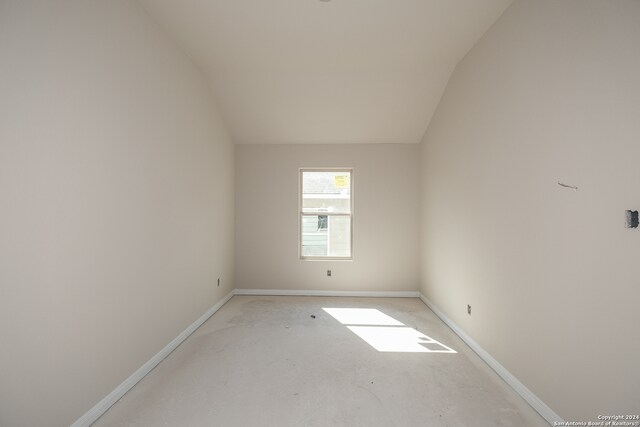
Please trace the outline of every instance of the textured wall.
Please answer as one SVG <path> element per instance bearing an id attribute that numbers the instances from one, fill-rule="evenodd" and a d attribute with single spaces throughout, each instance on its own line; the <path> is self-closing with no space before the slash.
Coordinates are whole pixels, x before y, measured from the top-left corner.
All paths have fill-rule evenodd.
<path id="1" fill-rule="evenodd" d="M 238 288 L 266 289 L 369 291 L 416 291 L 418 287 L 418 162 L 419 146 L 415 144 L 354 144 L 346 145 L 236 145 L 236 275 Z M 306 167 L 353 167 L 353 261 L 303 261 L 298 258 L 298 181 L 299 169 Z M 332 277 L 326 277 L 326 269 L 332 269 Z"/>
<path id="2" fill-rule="evenodd" d="M 68 426 L 106 395 L 233 288 L 233 147 L 218 117 L 205 80 L 183 54 L 162 34 L 133 1 L 0 1 L 0 309 L 0 426 Z"/>
<path id="3" fill-rule="evenodd" d="M 597 415 L 637 413 L 640 393 L 639 337 L 640 312 L 636 307 L 640 296 L 640 231 L 624 228 L 625 210 L 640 208 L 640 49 L 640 1 L 533 0 L 515 2 L 467 55 L 454 72 L 423 142 L 422 169 L 422 292 L 559 415 L 568 420 L 596 420 Z M 560 182 L 579 187 L 577 191 L 558 186 Z M 466 314 L 466 304 L 472 304 L 472 316 Z"/>

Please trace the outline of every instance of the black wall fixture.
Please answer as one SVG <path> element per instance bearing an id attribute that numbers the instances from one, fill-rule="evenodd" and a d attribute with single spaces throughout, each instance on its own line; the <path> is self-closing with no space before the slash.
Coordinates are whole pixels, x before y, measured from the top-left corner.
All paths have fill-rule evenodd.
<path id="1" fill-rule="evenodd" d="M 637 228 L 639 224 L 639 220 L 638 211 L 636 210 L 637 211 L 626 210 L 626 228 Z"/>

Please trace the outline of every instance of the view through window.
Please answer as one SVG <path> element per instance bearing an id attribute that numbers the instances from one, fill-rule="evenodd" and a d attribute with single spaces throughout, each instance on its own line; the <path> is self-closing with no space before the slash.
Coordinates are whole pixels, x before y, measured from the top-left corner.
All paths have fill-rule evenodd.
<path id="1" fill-rule="evenodd" d="M 300 169 L 300 256 L 304 259 L 350 259 L 352 255 L 352 169 Z"/>

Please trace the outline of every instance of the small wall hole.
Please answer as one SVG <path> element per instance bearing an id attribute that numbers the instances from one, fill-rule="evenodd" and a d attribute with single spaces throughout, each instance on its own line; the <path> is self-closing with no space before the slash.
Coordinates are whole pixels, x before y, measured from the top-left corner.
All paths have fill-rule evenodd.
<path id="1" fill-rule="evenodd" d="M 626 228 L 637 228 L 639 224 L 639 220 L 638 211 L 636 210 L 637 211 L 626 210 Z"/>

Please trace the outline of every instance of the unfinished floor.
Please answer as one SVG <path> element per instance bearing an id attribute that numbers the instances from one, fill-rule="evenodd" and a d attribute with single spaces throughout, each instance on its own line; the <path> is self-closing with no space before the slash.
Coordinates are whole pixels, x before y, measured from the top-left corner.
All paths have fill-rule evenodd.
<path id="1" fill-rule="evenodd" d="M 235 296 L 176 350 L 97 421 L 94 426 L 422 426 L 547 426 L 549 425 L 417 298 L 363 298 Z"/>

